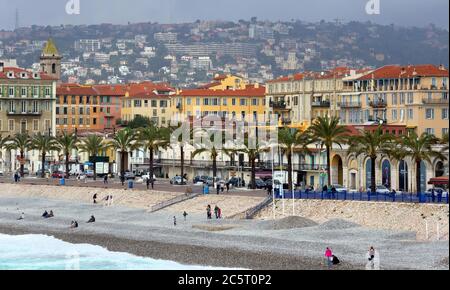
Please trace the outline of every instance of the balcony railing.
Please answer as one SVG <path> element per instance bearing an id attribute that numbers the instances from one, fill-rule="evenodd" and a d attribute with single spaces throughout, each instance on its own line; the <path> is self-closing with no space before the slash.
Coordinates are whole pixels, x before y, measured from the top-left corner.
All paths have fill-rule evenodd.
<path id="1" fill-rule="evenodd" d="M 10 111 L 6 113 L 8 114 L 6 115 L 11 116 L 38 116 L 42 115 L 42 111 L 29 111 L 25 112 L 15 111 Z"/>
<path id="2" fill-rule="evenodd" d="M 340 102 L 338 105 L 342 108 L 360 108 L 361 106 L 361 102 Z"/>
<path id="3" fill-rule="evenodd" d="M 312 107 L 314 107 L 329 108 L 331 106 L 330 101 L 319 101 L 317 102 L 312 102 Z"/>
<path id="4" fill-rule="evenodd" d="M 272 102 L 270 103 L 270 107 L 276 109 L 286 109 L 287 107 L 287 105 L 285 101 L 275 101 L 277 102 Z"/>
<path id="5" fill-rule="evenodd" d="M 447 104 L 448 106 L 449 102 L 449 99 L 439 98 L 434 98 L 428 99 L 430 98 L 424 98 L 423 100 L 423 104 L 436 104 L 438 105 L 445 104 L 443 105 Z"/>
<path id="6" fill-rule="evenodd" d="M 373 108 L 383 108 L 387 107 L 387 105 L 386 101 L 382 100 L 378 100 L 380 101 L 372 101 L 370 102 L 370 106 Z"/>

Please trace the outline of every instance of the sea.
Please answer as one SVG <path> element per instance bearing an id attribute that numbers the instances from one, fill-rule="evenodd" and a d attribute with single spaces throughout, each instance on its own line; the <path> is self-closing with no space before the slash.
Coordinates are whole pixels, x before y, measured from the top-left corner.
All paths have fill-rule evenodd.
<path id="1" fill-rule="evenodd" d="M 116 252 L 112 252 L 102 247 L 89 244 L 72 244 L 55 238 L 51 236 L 41 235 L 20 235 L 16 236 L 0 234 L 0 270 L 219 270 L 224 269 L 204 266 L 189 266 L 180 264 L 172 261 L 160 260 L 136 256 L 128 253 Z"/>

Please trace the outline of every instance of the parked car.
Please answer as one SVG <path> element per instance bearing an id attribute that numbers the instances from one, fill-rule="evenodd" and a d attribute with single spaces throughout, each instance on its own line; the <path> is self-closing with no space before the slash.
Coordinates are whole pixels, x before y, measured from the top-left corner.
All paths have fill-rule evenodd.
<path id="1" fill-rule="evenodd" d="M 201 183 L 205 184 L 207 180 L 210 177 L 206 176 L 196 176 L 193 180 L 193 182 L 194 184 Z"/>
<path id="2" fill-rule="evenodd" d="M 245 181 L 243 179 L 236 177 L 232 177 L 228 182 L 228 184 L 233 186 L 234 187 L 245 187 Z"/>
<path id="3" fill-rule="evenodd" d="M 187 182 L 186 178 L 182 178 L 181 176 L 177 176 L 173 177 L 170 181 L 170 184 L 175 185 L 186 185 L 187 183 Z"/>
<path id="4" fill-rule="evenodd" d="M 4 176 L 4 174 L 2 170 L 0 170 L 0 176 Z"/>
<path id="5" fill-rule="evenodd" d="M 55 171 L 54 173 L 53 171 L 52 178 L 67 178 L 67 174 L 64 172 L 59 171 Z"/>
<path id="6" fill-rule="evenodd" d="M 262 180 L 258 178 L 256 180 L 255 178 L 255 183 L 256 189 L 266 189 L 267 187 L 266 182 L 265 182 Z M 249 181 L 248 187 L 249 189 L 251 188 L 251 184 Z"/>
<path id="7" fill-rule="evenodd" d="M 42 169 L 40 169 L 36 172 L 36 176 L 38 177 L 42 176 Z M 48 175 L 46 174 L 50 175 L 50 171 L 47 169 L 45 169 L 44 172 L 44 176 Z"/>
<path id="8" fill-rule="evenodd" d="M 436 198 L 438 194 L 442 194 L 442 197 L 445 198 L 448 196 L 448 191 L 445 190 L 441 188 L 434 188 L 434 191 Z M 431 197 L 432 195 L 432 189 L 428 189 L 425 194 L 426 194 L 426 195 Z"/>
<path id="9" fill-rule="evenodd" d="M 148 173 L 143 174 L 141 177 L 143 180 L 144 181 L 146 181 L 150 178 L 150 174 Z M 155 175 L 153 173 L 153 181 L 156 181 L 157 180 Z"/>
<path id="10" fill-rule="evenodd" d="M 23 170 L 23 174 L 25 175 L 29 175 L 30 173 L 29 169 L 28 168 L 24 168 Z"/>
<path id="11" fill-rule="evenodd" d="M 376 194 L 383 195 L 390 195 L 391 193 L 391 192 L 386 186 L 380 185 L 378 186 L 376 186 Z"/>
<path id="12" fill-rule="evenodd" d="M 127 171 L 126 171 L 124 176 L 126 180 L 135 180 L 136 178 L 135 174 L 133 172 Z"/>
<path id="13" fill-rule="evenodd" d="M 348 192 L 347 188 L 344 187 L 344 186 L 338 184 L 332 185 L 331 189 L 332 188 L 334 187 L 335 188 L 337 193 L 341 193 Z"/>

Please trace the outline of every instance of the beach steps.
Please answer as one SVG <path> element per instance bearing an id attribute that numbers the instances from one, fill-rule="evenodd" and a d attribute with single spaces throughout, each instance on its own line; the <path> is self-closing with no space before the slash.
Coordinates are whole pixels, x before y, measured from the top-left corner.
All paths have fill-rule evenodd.
<path id="1" fill-rule="evenodd" d="M 201 193 L 192 193 L 190 194 L 186 193 L 185 195 L 181 195 L 173 198 L 169 200 L 167 200 L 152 206 L 148 212 L 153 213 L 163 209 L 171 206 L 194 198 L 201 195 Z"/>
<path id="2" fill-rule="evenodd" d="M 255 206 L 245 211 L 245 219 L 252 219 L 262 210 L 272 203 L 273 199 L 272 195 L 269 195 L 269 196 L 262 201 L 262 202 Z"/>

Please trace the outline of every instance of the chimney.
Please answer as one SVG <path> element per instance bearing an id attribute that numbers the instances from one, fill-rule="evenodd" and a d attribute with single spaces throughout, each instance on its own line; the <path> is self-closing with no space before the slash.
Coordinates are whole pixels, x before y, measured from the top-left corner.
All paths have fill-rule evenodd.
<path id="1" fill-rule="evenodd" d="M 444 65 L 442 64 L 439 65 L 439 70 L 443 70 L 442 71 L 446 70 Z M 0 65 L 1 67 L 1 62 Z M 1 68 L 0 70 L 1 72 Z"/>
<path id="2" fill-rule="evenodd" d="M 0 62 L 0 72 L 3 72 L 4 70 L 4 62 Z"/>

